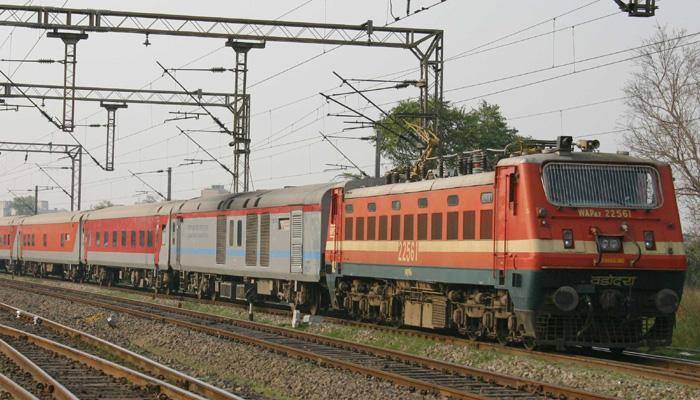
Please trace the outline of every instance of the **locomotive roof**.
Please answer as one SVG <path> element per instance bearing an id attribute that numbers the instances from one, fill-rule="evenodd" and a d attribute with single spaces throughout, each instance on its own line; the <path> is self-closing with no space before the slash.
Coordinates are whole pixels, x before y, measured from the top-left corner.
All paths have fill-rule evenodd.
<path id="1" fill-rule="evenodd" d="M 643 164 L 659 166 L 666 165 L 665 163 L 657 162 L 652 160 L 644 159 L 622 154 L 589 152 L 554 152 L 550 153 L 540 153 L 506 158 L 499 161 L 498 165 L 517 165 L 525 163 L 530 163 L 541 164 L 551 161 L 586 162 L 601 163 L 624 163 Z"/>
<path id="2" fill-rule="evenodd" d="M 414 182 L 401 183 L 352 189 L 346 192 L 345 198 L 353 198 L 379 196 L 396 194 L 420 192 L 434 190 L 448 189 L 458 187 L 488 185 L 494 182 L 494 172 L 487 172 L 476 174 L 459 176 L 447 178 Z"/>

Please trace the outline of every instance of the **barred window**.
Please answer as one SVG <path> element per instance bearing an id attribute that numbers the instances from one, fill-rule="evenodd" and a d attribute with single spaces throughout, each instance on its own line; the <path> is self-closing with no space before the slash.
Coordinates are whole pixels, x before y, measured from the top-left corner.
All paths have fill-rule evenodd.
<path id="1" fill-rule="evenodd" d="M 568 163 L 554 162 L 545 165 L 543 172 L 543 184 L 547 198 L 552 205 L 568 207 L 615 208 L 648 209 L 657 208 L 661 203 L 661 194 L 659 186 L 659 176 L 657 170 L 650 166 L 636 165 Z"/>

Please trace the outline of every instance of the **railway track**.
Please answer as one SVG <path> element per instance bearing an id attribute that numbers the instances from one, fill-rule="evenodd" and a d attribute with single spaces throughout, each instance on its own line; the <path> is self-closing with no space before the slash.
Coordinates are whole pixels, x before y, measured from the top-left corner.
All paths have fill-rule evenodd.
<path id="1" fill-rule="evenodd" d="M 622 354 L 613 354 L 605 349 L 594 349 L 578 354 L 563 354 L 558 352 L 536 351 L 489 342 L 473 341 L 456 336 L 418 330 L 393 327 L 343 318 L 328 316 L 323 316 L 324 320 L 335 324 L 358 327 L 412 337 L 417 337 L 443 343 L 457 345 L 477 349 L 490 349 L 515 356 L 536 357 L 544 360 L 574 364 L 582 366 L 593 366 L 659 380 L 695 386 L 700 386 L 700 363 L 676 358 L 630 351 L 626 351 Z M 201 299 L 159 293 L 155 294 L 151 292 L 156 297 L 180 301 L 184 300 L 206 304 L 242 307 L 248 306 L 238 302 Z M 270 306 L 256 306 L 256 309 L 276 315 L 291 316 L 290 310 Z M 114 286 L 109 289 L 121 292 L 147 294 L 143 290 Z"/>
<path id="2" fill-rule="evenodd" d="M 568 399 L 593 400 L 609 398 L 603 396 L 545 383 L 516 378 L 473 368 L 469 368 L 398 352 L 259 323 L 238 320 L 167 306 L 66 289 L 57 292 L 54 288 L 24 282 L 3 280 L 0 284 L 40 294 L 132 315 L 173 324 L 201 332 L 257 346 L 293 357 L 303 358 L 327 366 L 348 370 L 383 379 L 413 389 L 458 399 Z"/>
<path id="3" fill-rule="evenodd" d="M 114 399 L 203 400 L 200 396 L 157 379 L 96 356 L 43 337 L 0 324 L 0 366 L 6 379 L 0 380 L 0 387 L 18 399 L 99 399 L 110 398 Z"/>
<path id="4" fill-rule="evenodd" d="M 208 399 L 219 400 L 243 400 L 242 398 L 200 380 L 187 375 L 109 342 L 81 331 L 66 326 L 41 316 L 25 311 L 4 303 L 0 303 L 0 324 L 70 346 L 99 357 L 117 359 L 125 365 L 153 377 L 163 380 L 168 383 Z"/>

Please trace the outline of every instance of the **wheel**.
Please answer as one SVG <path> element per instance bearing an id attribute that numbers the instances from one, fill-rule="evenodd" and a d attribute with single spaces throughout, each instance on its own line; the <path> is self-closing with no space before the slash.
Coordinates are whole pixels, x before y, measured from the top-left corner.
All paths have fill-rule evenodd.
<path id="1" fill-rule="evenodd" d="M 500 345 L 504 346 L 508 345 L 509 342 L 507 334 L 506 334 L 501 333 L 497 334 L 497 340 Z"/>
<path id="2" fill-rule="evenodd" d="M 523 344 L 526 349 L 530 351 L 534 351 L 537 347 L 537 343 L 535 338 L 528 336 L 527 336 L 523 338 Z"/>
<path id="3" fill-rule="evenodd" d="M 610 348 L 610 350 L 611 354 L 615 357 L 621 357 L 623 354 L 625 350 L 625 348 Z"/>

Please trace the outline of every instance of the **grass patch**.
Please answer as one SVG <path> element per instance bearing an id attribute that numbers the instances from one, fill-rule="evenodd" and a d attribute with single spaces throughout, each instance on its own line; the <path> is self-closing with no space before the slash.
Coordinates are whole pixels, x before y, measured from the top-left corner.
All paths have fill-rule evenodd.
<path id="1" fill-rule="evenodd" d="M 374 331 L 370 333 L 365 333 L 353 327 L 337 326 L 327 326 L 329 327 L 318 333 L 324 336 L 364 344 L 408 353 L 416 355 L 422 355 L 426 353 L 428 349 L 436 344 L 433 340 L 417 337 L 412 337 L 388 332 Z"/>
<path id="2" fill-rule="evenodd" d="M 674 331 L 673 346 L 689 349 L 698 349 L 700 352 L 700 289 L 686 288 L 677 314 L 677 323 Z"/>

